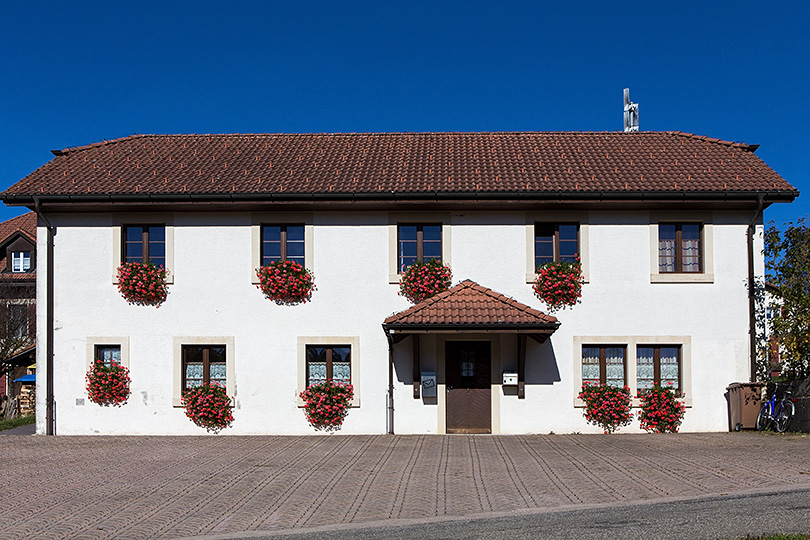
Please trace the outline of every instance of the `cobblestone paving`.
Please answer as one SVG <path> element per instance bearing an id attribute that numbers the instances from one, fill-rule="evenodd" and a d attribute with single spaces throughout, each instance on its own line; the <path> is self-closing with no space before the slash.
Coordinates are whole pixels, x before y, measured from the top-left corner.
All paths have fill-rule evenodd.
<path id="1" fill-rule="evenodd" d="M 810 487 L 810 436 L 751 433 L 640 435 L 434 436 L 186 437 L 76 437 L 10 436 L 0 438 L 0 464 L 5 512 L 0 516 L 0 537 L 7 539 L 35 538 L 82 539 L 172 538 L 196 535 L 284 529 L 382 520 L 472 515 L 574 505 L 629 502 L 756 490 Z"/>

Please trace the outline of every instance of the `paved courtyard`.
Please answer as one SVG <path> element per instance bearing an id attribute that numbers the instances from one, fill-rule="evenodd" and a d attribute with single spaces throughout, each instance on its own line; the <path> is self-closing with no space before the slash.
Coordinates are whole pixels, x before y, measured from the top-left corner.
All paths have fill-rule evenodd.
<path id="1" fill-rule="evenodd" d="M 626 503 L 755 491 L 810 488 L 810 436 L 751 433 L 640 435 L 430 436 L 172 437 L 78 437 L 0 436 L 4 510 L 0 518 L 0 537 L 7 539 L 28 538 L 167 538 L 313 527 L 326 525 L 449 517 L 481 517 L 495 513 Z"/>

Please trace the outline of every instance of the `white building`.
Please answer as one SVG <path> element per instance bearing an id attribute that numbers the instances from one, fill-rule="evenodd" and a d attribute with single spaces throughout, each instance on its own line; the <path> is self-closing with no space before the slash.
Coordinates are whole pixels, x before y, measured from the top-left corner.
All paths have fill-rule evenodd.
<path id="1" fill-rule="evenodd" d="M 726 385 L 751 377 L 749 258 L 755 275 L 762 275 L 762 209 L 774 202 L 791 202 L 799 193 L 753 153 L 756 147 L 675 132 L 603 133 L 483 133 L 290 135 L 143 135 L 58 151 L 53 159 L 3 193 L 4 202 L 38 211 L 38 432 L 62 434 L 202 434 L 179 407 L 182 386 L 194 376 L 194 359 L 206 366 L 202 378 L 223 380 L 234 403 L 234 423 L 224 434 L 312 434 L 297 394 L 308 385 L 308 354 L 351 380 L 357 395 L 340 433 L 439 433 L 451 432 L 532 433 L 601 431 L 586 423 L 576 397 L 584 378 L 626 384 L 633 390 L 666 380 L 678 386 L 688 407 L 682 431 L 727 430 Z M 586 281 L 581 304 L 549 316 L 531 288 L 537 263 L 579 253 Z M 256 267 L 278 255 L 301 261 L 314 272 L 317 289 L 308 303 L 285 307 L 266 299 L 257 287 Z M 169 296 L 160 307 L 129 305 L 116 290 L 116 269 L 126 257 L 142 257 L 145 251 L 169 270 Z M 415 308 L 398 293 L 399 269 L 418 254 L 439 257 L 452 268 L 454 289 Z M 87 400 L 84 374 L 97 355 L 118 356 L 130 370 L 132 395 L 123 407 L 101 407 Z M 435 375 L 435 388 L 414 384 Z M 639 431 L 637 421 L 623 432 Z"/>

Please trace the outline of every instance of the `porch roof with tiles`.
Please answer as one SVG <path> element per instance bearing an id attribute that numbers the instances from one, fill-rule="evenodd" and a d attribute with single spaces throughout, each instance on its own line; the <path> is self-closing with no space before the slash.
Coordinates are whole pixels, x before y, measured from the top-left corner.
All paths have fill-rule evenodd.
<path id="1" fill-rule="evenodd" d="M 514 299 L 480 285 L 470 280 L 465 280 L 451 288 L 405 310 L 385 318 L 383 329 L 396 341 L 402 336 L 418 333 L 453 332 L 524 333 L 542 342 L 554 332 L 560 324 L 556 318 L 526 305 Z"/>

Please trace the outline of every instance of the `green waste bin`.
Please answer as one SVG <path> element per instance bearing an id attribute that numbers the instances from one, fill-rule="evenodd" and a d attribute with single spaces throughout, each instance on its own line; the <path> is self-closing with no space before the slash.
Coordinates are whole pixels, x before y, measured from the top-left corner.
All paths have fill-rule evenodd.
<path id="1" fill-rule="evenodd" d="M 729 424 L 729 431 L 739 431 L 742 429 L 756 429 L 756 420 L 762 404 L 762 393 L 763 383 L 732 383 L 726 389 L 727 393 Z"/>

